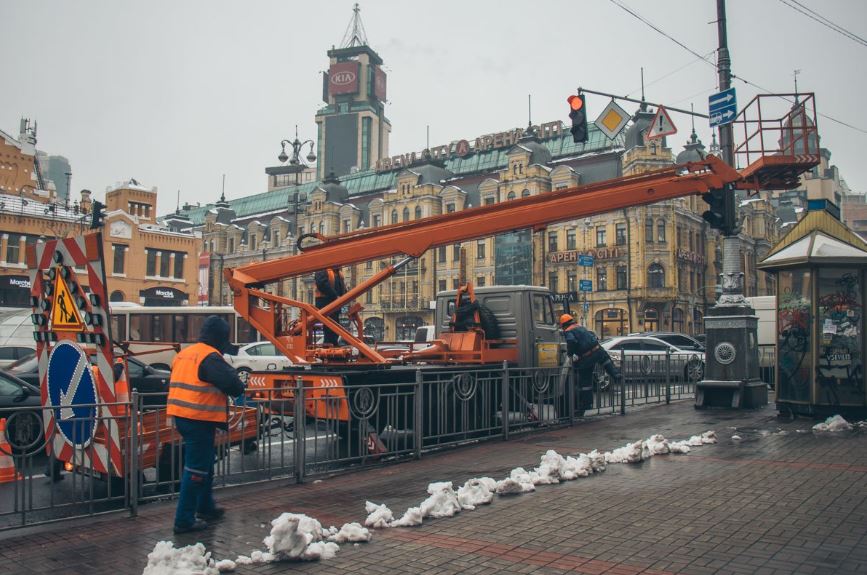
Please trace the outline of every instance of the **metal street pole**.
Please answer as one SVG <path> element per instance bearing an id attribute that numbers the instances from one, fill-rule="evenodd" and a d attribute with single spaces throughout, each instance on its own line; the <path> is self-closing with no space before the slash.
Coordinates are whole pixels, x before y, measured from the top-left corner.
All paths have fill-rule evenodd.
<path id="1" fill-rule="evenodd" d="M 758 319 L 754 311 L 744 298 L 740 256 L 740 240 L 738 234 L 735 190 L 730 187 L 724 190 L 729 202 L 730 214 L 736 224 L 724 232 L 722 248 L 722 272 L 721 276 L 722 292 L 715 306 L 709 309 L 705 317 L 706 335 L 706 367 L 705 378 L 696 385 L 695 407 L 751 408 L 765 406 L 768 401 L 766 384 L 761 381 L 758 370 L 757 325 Z M 725 0 L 717 0 L 717 23 L 719 40 L 718 61 L 719 89 L 723 92 L 731 87 L 731 61 L 727 43 Z M 725 123 L 719 128 L 722 159 L 734 167 L 732 123 Z"/>

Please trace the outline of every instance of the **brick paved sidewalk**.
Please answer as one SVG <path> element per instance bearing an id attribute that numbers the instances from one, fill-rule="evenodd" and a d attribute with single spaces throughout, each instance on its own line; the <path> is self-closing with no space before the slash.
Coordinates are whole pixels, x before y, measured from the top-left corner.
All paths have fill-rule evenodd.
<path id="1" fill-rule="evenodd" d="M 376 531 L 370 544 L 342 545 L 336 558 L 316 563 L 277 563 L 261 566 L 239 566 L 237 574 L 326 573 L 405 574 L 476 573 L 697 574 L 867 573 L 867 432 L 815 435 L 809 431 L 814 421 L 778 421 L 773 407 L 751 412 L 696 411 L 690 402 L 641 409 L 623 417 L 600 418 L 561 429 L 429 455 L 418 461 L 386 466 L 299 485 L 280 481 L 223 490 L 217 496 L 230 515 L 204 534 L 171 536 L 174 501 L 142 506 L 136 519 L 119 514 L 4 533 L 0 538 L 0 573 L 140 573 L 156 541 L 172 538 L 178 546 L 200 541 L 220 560 L 264 548 L 261 541 L 270 529 L 269 520 L 286 511 L 307 513 L 327 526 L 365 519 L 364 501 L 387 503 L 396 515 L 425 499 L 428 481 L 451 480 L 457 485 L 482 474 L 501 479 L 515 466 L 533 467 L 548 448 L 564 454 L 611 449 L 658 432 L 677 440 L 714 428 L 721 442 L 696 449 L 687 456 L 658 456 L 637 465 L 611 464 L 604 473 L 558 485 L 539 486 L 534 494 L 495 498 L 493 504 L 446 519 L 428 520 L 420 527 Z M 736 432 L 743 440 L 731 441 Z"/>

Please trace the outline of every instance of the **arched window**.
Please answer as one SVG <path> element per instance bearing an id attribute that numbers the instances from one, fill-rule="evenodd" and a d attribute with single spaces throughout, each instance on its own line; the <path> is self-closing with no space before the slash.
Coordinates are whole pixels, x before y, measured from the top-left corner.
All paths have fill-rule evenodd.
<path id="1" fill-rule="evenodd" d="M 325 233 L 325 224 L 324 222 L 320 222 L 319 225 L 319 233 L 324 235 Z"/>
<path id="2" fill-rule="evenodd" d="M 410 211 L 408 207 L 403 208 L 403 220 L 404 222 L 409 221 L 410 217 Z"/>
<path id="3" fill-rule="evenodd" d="M 416 206 L 415 211 L 415 219 L 421 219 L 422 217 L 422 209 L 420 206 Z"/>
<path id="4" fill-rule="evenodd" d="M 531 195 L 529 189 L 525 189 L 521 191 L 521 198 L 528 197 Z"/>
<path id="5" fill-rule="evenodd" d="M 397 210 L 393 210 L 391 214 L 391 223 L 394 224 L 398 223 L 398 214 Z"/>
<path id="6" fill-rule="evenodd" d="M 653 223 L 654 223 L 652 218 L 646 218 L 645 225 L 645 239 L 646 243 L 652 243 L 654 240 L 653 233 L 654 229 Z"/>
<path id="7" fill-rule="evenodd" d="M 510 191 L 507 196 L 507 200 L 512 200 L 516 199 L 516 195 L 514 191 Z"/>
<path id="8" fill-rule="evenodd" d="M 665 286 L 665 274 L 663 266 L 657 263 L 652 263 L 647 270 L 647 284 L 649 288 L 661 288 Z"/>
<path id="9" fill-rule="evenodd" d="M 657 220 L 657 242 L 666 242 L 666 227 L 664 218 Z"/>
<path id="10" fill-rule="evenodd" d="M 123 302 L 124 300 L 124 295 L 122 291 L 117 290 L 112 292 L 109 299 L 110 302 Z"/>

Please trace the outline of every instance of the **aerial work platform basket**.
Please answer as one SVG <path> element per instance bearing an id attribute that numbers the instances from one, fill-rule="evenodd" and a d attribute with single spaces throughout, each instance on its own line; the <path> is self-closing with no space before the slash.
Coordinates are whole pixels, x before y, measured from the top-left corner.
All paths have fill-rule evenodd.
<path id="1" fill-rule="evenodd" d="M 744 107 L 733 123 L 734 153 L 734 164 L 745 180 L 737 185 L 741 188 L 756 190 L 763 189 L 792 189 L 799 185 L 801 175 L 820 163 L 819 140 L 816 118 L 815 96 L 811 93 L 790 93 L 786 94 L 764 94 L 756 96 Z"/>

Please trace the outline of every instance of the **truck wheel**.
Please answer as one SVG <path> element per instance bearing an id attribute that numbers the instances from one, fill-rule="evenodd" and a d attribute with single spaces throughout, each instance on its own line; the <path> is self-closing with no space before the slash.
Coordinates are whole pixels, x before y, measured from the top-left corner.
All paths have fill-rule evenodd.
<path id="1" fill-rule="evenodd" d="M 487 339 L 500 339 L 501 334 L 496 316 L 489 308 L 483 305 L 479 305 L 479 313 L 481 326 L 485 334 Z"/>

